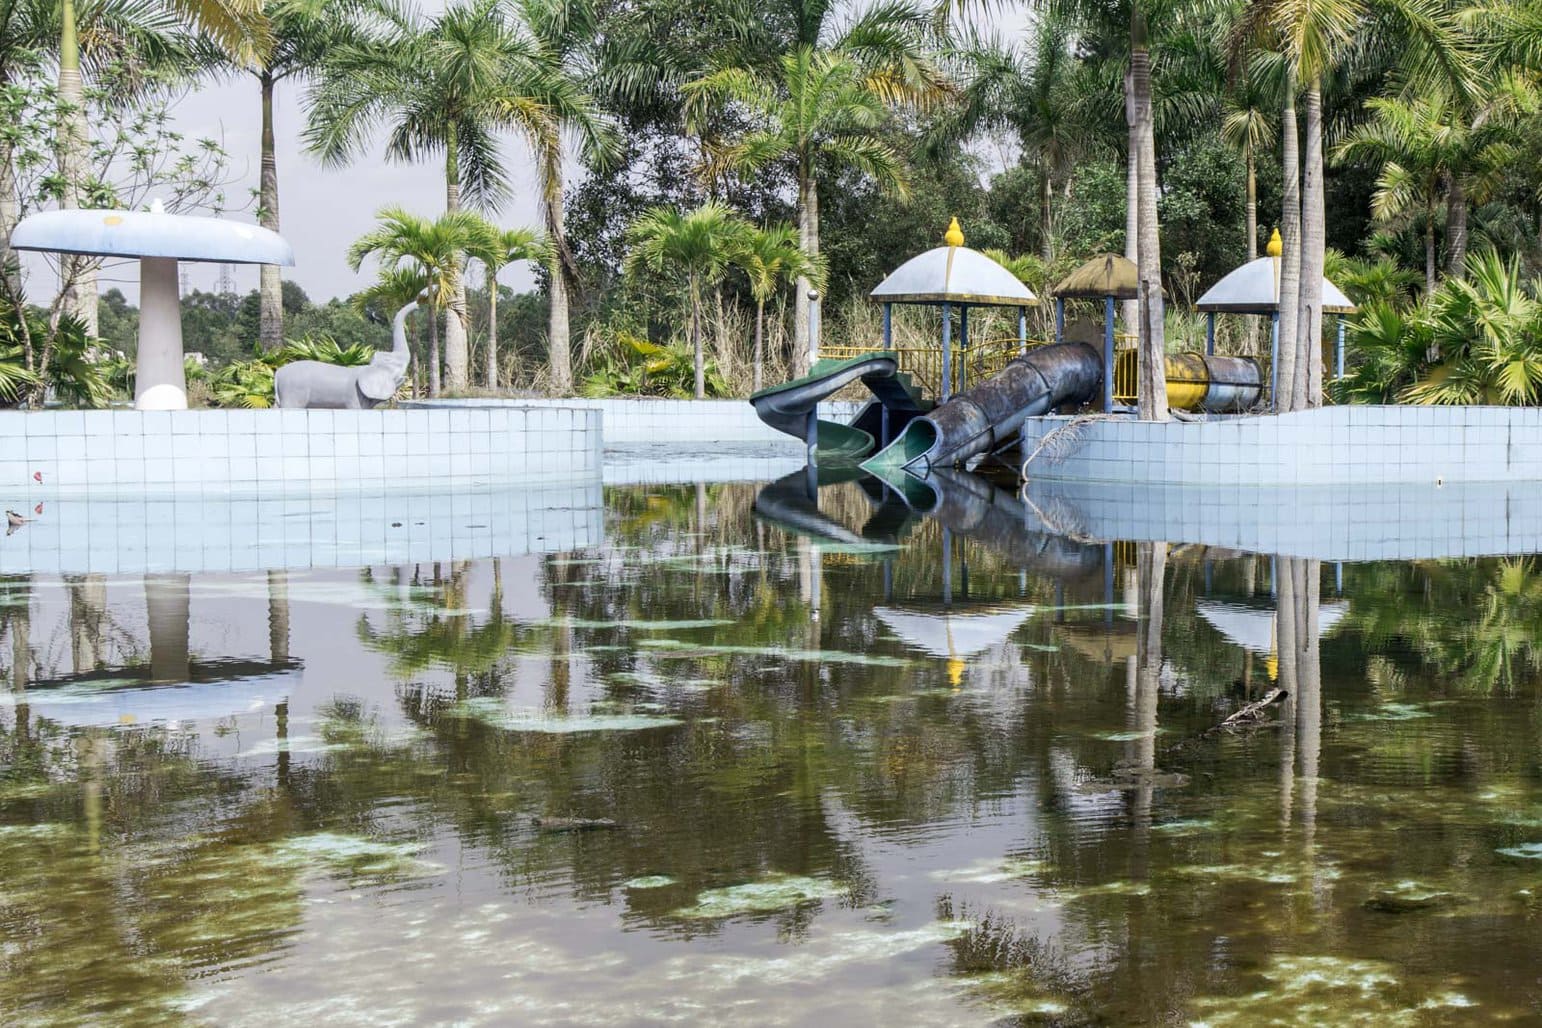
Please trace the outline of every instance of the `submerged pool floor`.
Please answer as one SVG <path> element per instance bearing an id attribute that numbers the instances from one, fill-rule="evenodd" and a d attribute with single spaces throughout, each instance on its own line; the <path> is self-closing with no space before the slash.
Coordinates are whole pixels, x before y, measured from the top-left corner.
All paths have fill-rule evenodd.
<path id="1" fill-rule="evenodd" d="M 0 1019 L 6 1023 L 647 1024 L 1526 1024 L 1542 1016 L 1542 688 L 1542 560 L 1532 557 L 1343 565 L 1185 545 L 984 538 L 887 511 L 851 482 L 821 490 L 818 519 L 756 515 L 756 484 L 607 487 L 603 542 L 560 554 L 324 571 L 123 577 L 14 575 L 0 586 Z M 1281 689 L 1248 726 L 1216 726 Z"/>

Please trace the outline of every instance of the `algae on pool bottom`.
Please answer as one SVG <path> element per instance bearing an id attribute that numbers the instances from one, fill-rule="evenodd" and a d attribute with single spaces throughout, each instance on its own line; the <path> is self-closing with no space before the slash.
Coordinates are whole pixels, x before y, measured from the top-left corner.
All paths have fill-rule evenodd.
<path id="1" fill-rule="evenodd" d="M 964 536 L 922 519 L 906 526 L 901 547 L 842 553 L 753 519 L 753 485 L 607 490 L 610 539 L 584 554 L 290 574 L 8 579 L 0 619 L 10 684 L 0 705 L 0 1002 L 7 1023 L 166 1022 L 254 1024 L 281 1018 L 346 1023 L 927 1023 L 1523 1023 L 1542 1002 L 1530 956 L 1542 941 L 1535 873 L 1542 850 L 1542 787 L 1534 778 L 1542 693 L 1542 566 L 1533 558 L 1345 566 L 1343 573 L 1306 559 L 1076 542 L 1006 553 Z M 851 525 L 869 517 L 870 499 L 851 483 L 820 492 L 822 511 Z M 1257 726 L 1216 731 L 1225 717 L 1277 687 L 1290 692 Z M 1216 624 L 1199 613 L 1207 599 L 1247 615 Z M 874 610 L 904 611 L 899 635 Z"/>

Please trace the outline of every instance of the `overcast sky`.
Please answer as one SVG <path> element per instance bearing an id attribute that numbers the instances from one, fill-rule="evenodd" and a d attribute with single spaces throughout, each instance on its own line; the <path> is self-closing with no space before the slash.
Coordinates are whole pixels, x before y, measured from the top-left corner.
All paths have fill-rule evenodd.
<path id="1" fill-rule="evenodd" d="M 373 278 L 369 267 L 357 275 L 348 268 L 345 257 L 349 244 L 372 227 L 376 212 L 385 205 L 399 205 L 429 217 L 442 212 L 444 203 L 443 162 L 408 164 L 386 162 L 379 152 L 342 169 L 324 169 L 304 151 L 299 137 L 304 125 L 301 85 L 286 82 L 279 87 L 275 108 L 280 197 L 281 231 L 295 249 L 297 266 L 284 272 L 318 302 L 359 291 Z M 260 154 L 259 86 L 252 76 L 237 79 L 213 80 L 176 103 L 173 116 L 190 141 L 205 136 L 221 141 L 230 156 L 230 173 L 235 179 L 227 193 L 229 205 L 245 207 L 231 217 L 254 222 L 256 205 L 247 201 L 258 181 Z M 513 195 L 495 220 L 506 226 L 539 226 L 531 161 L 522 141 L 508 135 L 503 147 Z M 137 303 L 137 265 L 129 264 L 104 269 L 100 289 L 116 286 Z M 186 267 L 186 280 L 191 288 L 212 289 L 220 278 L 220 265 L 193 264 Z M 534 279 L 527 264 L 506 269 L 499 281 L 517 290 L 530 287 Z M 229 268 L 237 292 L 245 292 L 257 286 L 257 269 L 239 266 Z M 995 17 L 1005 32 L 1016 32 L 1023 16 L 1010 10 Z M 431 0 L 421 5 L 426 11 L 443 6 Z"/>

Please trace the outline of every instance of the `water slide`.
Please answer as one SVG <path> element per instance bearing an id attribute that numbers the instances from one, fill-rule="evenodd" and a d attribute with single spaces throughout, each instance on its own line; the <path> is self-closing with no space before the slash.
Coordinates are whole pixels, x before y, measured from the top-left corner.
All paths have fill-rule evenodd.
<path id="1" fill-rule="evenodd" d="M 1025 418 L 1045 414 L 1064 404 L 1089 402 L 1098 396 L 1103 374 L 1101 358 L 1092 347 L 1077 342 L 1044 346 L 1011 361 L 1004 370 L 925 413 L 911 418 L 892 443 L 862 464 L 864 468 L 888 479 L 901 468 L 919 475 L 960 464 L 974 456 L 995 451 L 1014 439 Z"/>
<path id="2" fill-rule="evenodd" d="M 922 399 L 909 376 L 898 372 L 898 358 L 893 352 L 879 352 L 845 360 L 819 360 L 806 376 L 753 393 L 750 400 L 762 421 L 779 431 L 807 441 L 812 430 L 817 432 L 817 458 L 861 460 L 876 448 L 875 435 L 882 437 L 885 421 L 890 432 L 898 431 L 932 406 Z M 818 403 L 859 379 L 875 397 L 857 415 L 849 425 L 815 418 Z"/>

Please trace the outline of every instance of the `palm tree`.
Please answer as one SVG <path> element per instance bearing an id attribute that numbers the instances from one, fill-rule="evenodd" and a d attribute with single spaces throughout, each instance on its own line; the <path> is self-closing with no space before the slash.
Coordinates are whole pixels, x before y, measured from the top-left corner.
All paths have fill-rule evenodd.
<path id="1" fill-rule="evenodd" d="M 1227 90 L 1223 99 L 1222 137 L 1243 154 L 1246 172 L 1246 261 L 1258 258 L 1257 185 L 1258 152 L 1269 150 L 1278 133 L 1273 113 L 1281 108 L 1277 61 L 1270 61 L 1268 54 L 1258 53 L 1250 56 L 1235 86 Z"/>
<path id="2" fill-rule="evenodd" d="M 192 24 L 233 57 L 247 61 L 254 60 L 268 48 L 269 28 L 260 0 L 167 0 L 160 4 L 111 5 L 108 15 L 142 23 L 150 32 L 166 31 L 175 23 Z M 60 206 L 65 209 L 79 208 L 86 183 L 88 127 L 84 103 L 84 81 L 82 75 L 82 41 L 75 0 L 60 0 L 58 11 L 59 70 L 58 91 L 61 112 L 58 133 L 59 170 L 62 186 Z M 95 265 L 92 258 L 71 258 L 66 267 L 67 309 L 83 322 L 89 335 L 96 336 L 98 329 Z"/>
<path id="3" fill-rule="evenodd" d="M 1447 204 L 1448 275 L 1465 274 L 1467 206 L 1486 199 L 1518 156 L 1511 117 L 1532 106 L 1533 93 L 1529 83 L 1514 75 L 1506 75 L 1476 104 L 1464 103 L 1442 90 L 1431 90 L 1412 98 L 1379 97 L 1366 102 L 1371 118 L 1351 132 L 1336 152 L 1341 159 L 1368 159 L 1381 165 L 1373 212 L 1379 221 L 1405 224 L 1414 214 L 1423 214 L 1426 293 L 1434 293 L 1437 272 L 1436 211 L 1443 198 Z"/>
<path id="4" fill-rule="evenodd" d="M 548 352 L 553 391 L 562 394 L 573 390 L 568 298 L 579 271 L 566 235 L 564 210 L 563 133 L 575 135 L 589 167 L 604 169 L 617 151 L 612 127 L 587 87 L 599 74 L 592 57 L 599 24 L 591 0 L 515 0 L 515 11 L 535 44 L 540 74 L 535 83 L 542 87 L 519 100 L 540 104 L 546 116 L 511 119 L 521 130 L 535 159 L 545 231 L 554 255 L 549 290 Z"/>
<path id="5" fill-rule="evenodd" d="M 262 5 L 270 28 L 270 44 L 256 61 L 228 60 L 234 69 L 256 78 L 260 92 L 261 143 L 258 224 L 276 232 L 280 230 L 279 195 L 274 119 L 274 97 L 277 86 L 286 80 L 307 78 L 315 74 L 331 49 L 357 39 L 360 28 L 357 18 L 371 6 L 370 0 L 269 0 Z M 259 346 L 270 353 L 284 346 L 281 268 L 265 264 L 259 268 L 260 316 Z"/>
<path id="6" fill-rule="evenodd" d="M 464 211 L 449 212 L 435 220 L 420 217 L 398 207 L 383 209 L 378 216 L 379 226 L 354 242 L 348 253 L 349 266 L 357 272 L 367 257 L 375 256 L 382 270 L 388 272 L 405 268 L 427 279 L 430 311 L 449 310 L 460 282 L 460 255 L 475 241 L 486 225 L 477 215 Z M 441 393 L 439 339 L 436 321 L 430 319 L 429 387 L 432 397 Z"/>
<path id="7" fill-rule="evenodd" d="M 709 202 L 685 214 L 667 207 L 655 207 L 638 217 L 626 230 L 630 248 L 625 260 L 626 273 L 635 276 L 643 272 L 685 279 L 689 313 L 690 335 L 694 354 L 695 398 L 705 399 L 704 361 L 701 334 L 702 297 L 704 286 L 717 281 L 741 250 L 749 226 L 739 215 L 721 203 Z"/>
<path id="8" fill-rule="evenodd" d="M 822 289 L 825 269 L 821 258 L 812 260 L 803 252 L 796 229 L 790 225 L 779 224 L 763 229 L 748 227 L 733 260 L 748 277 L 752 295 L 756 302 L 756 317 L 753 350 L 753 391 L 761 390 L 764 355 L 764 315 L 766 303 L 784 281 L 806 278 Z"/>
<path id="9" fill-rule="evenodd" d="M 801 44 L 781 59 L 778 77 L 769 80 L 743 68 L 727 69 L 702 78 L 688 86 L 690 121 L 698 126 L 709 104 L 732 101 L 748 109 L 762 126 L 721 147 L 714 157 L 725 168 L 746 172 L 785 162 L 795 166 L 799 236 L 804 253 L 812 260 L 819 256 L 818 168 L 831 164 L 853 169 L 874 179 L 881 187 L 903 195 L 907 190 L 904 160 L 881 135 L 888 115 L 885 99 L 866 68 L 843 53 Z M 807 366 L 811 279 L 798 277 L 793 356 L 801 372 Z"/>
<path id="10" fill-rule="evenodd" d="M 1089 143 L 1084 114 L 1088 66 L 1077 61 L 1071 46 L 1071 23 L 1061 14 L 1052 10 L 1035 25 L 1033 40 L 1028 47 L 1006 48 L 992 41 L 969 40 L 958 56 L 967 76 L 956 112 L 938 127 L 943 130 L 937 143 L 948 143 L 987 127 L 1008 128 L 1017 136 L 1023 159 L 1037 164 L 1040 171 L 1040 254 L 1046 262 L 1054 259 L 1053 198 L 1057 183 L 1066 181 Z"/>
<path id="11" fill-rule="evenodd" d="M 1131 157 L 1137 170 L 1137 241 L 1140 303 L 1138 343 L 1138 415 L 1143 420 L 1165 421 L 1170 418 L 1166 393 L 1166 356 L 1159 228 L 1157 214 L 1157 185 L 1149 39 L 1146 17 L 1138 3 L 1131 3 L 1130 28 L 1131 49 L 1129 77 L 1132 142 L 1138 151 Z"/>
<path id="12" fill-rule="evenodd" d="M 334 47 L 310 95 L 311 111 L 304 138 L 327 165 L 342 165 L 364 154 L 375 128 L 388 125 L 387 158 L 404 162 L 442 153 L 445 164 L 446 214 L 460 213 L 463 201 L 480 208 L 496 209 L 508 192 L 497 133 L 511 127 L 540 138 L 555 138 L 559 128 L 543 98 L 550 90 L 550 73 L 538 43 L 508 18 L 505 0 L 464 0 L 426 23 L 414 11 L 397 11 L 388 30 L 375 38 Z M 446 269 L 449 286 L 445 320 L 446 384 L 451 391 L 462 391 L 470 384 L 465 294 L 458 254 Z"/>
<path id="13" fill-rule="evenodd" d="M 1326 205 L 1322 150 L 1322 90 L 1325 77 L 1356 48 L 1377 37 L 1402 55 L 1403 83 L 1410 92 L 1447 84 L 1457 95 L 1468 96 L 1474 80 L 1472 56 L 1464 40 L 1453 5 L 1425 0 L 1261 0 L 1249 5 L 1242 21 L 1243 35 L 1271 40 L 1287 61 L 1286 109 L 1282 122 L 1286 158 L 1285 209 L 1281 217 L 1285 248 L 1281 282 L 1281 396 L 1290 410 L 1321 404 L 1322 275 L 1326 248 Z M 1297 88 L 1302 88 L 1305 110 L 1300 193 L 1289 159 L 1294 146 L 1294 101 Z M 1283 230 L 1300 217 L 1300 241 L 1291 240 Z M 1299 264 L 1299 281 L 1287 284 L 1286 275 Z M 1293 361 L 1286 363 L 1287 344 Z"/>
<path id="14" fill-rule="evenodd" d="M 544 261 L 550 257 L 552 247 L 533 230 L 521 228 L 501 229 L 484 223 L 484 228 L 467 248 L 468 256 L 482 263 L 485 270 L 486 286 L 488 293 L 488 340 L 486 358 L 485 385 L 490 390 L 498 389 L 498 326 L 497 315 L 498 289 L 497 276 L 502 269 L 513 263 L 524 261 Z"/>

